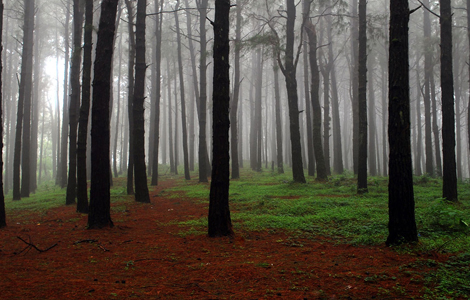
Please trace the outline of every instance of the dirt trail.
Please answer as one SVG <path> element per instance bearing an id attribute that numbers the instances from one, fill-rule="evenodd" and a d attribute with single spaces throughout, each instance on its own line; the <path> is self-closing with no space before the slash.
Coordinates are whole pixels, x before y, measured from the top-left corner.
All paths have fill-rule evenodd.
<path id="1" fill-rule="evenodd" d="M 113 204 L 112 217 L 115 227 L 101 230 L 86 230 L 86 215 L 77 214 L 74 207 L 60 207 L 41 215 L 37 214 L 20 217 L 10 216 L 8 228 L 0 230 L 0 294 L 2 299 L 255 299 L 269 298 L 292 299 L 405 299 L 423 295 L 423 282 L 419 273 L 432 267 L 421 262 L 431 259 L 442 261 L 446 258 L 432 253 L 420 257 L 409 255 L 399 255 L 385 246 L 371 247 L 355 247 L 348 245 L 335 245 L 330 241 L 320 238 L 314 240 L 291 237 L 285 233 L 268 230 L 257 232 L 246 232 L 237 230 L 235 238 L 212 239 L 204 235 L 183 235 L 189 229 L 175 224 L 179 221 L 199 218 L 207 214 L 207 205 L 193 199 L 170 196 L 166 189 L 174 185 L 174 180 L 161 181 L 159 186 L 151 195 L 152 204 L 141 204 L 130 201 Z M 23 250 L 28 246 L 18 236 L 43 250 L 57 243 L 55 247 L 41 253 L 35 249 Z"/>

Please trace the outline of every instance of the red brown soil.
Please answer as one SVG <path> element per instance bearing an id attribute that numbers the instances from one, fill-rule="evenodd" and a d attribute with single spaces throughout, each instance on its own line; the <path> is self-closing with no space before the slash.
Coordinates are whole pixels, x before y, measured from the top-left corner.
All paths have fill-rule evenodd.
<path id="1" fill-rule="evenodd" d="M 75 207 L 62 207 L 50 210 L 45 214 L 33 214 L 20 217 L 9 216 L 9 227 L 0 230 L 0 294 L 2 299 L 191 299 L 396 299 L 419 298 L 424 295 L 421 273 L 425 271 L 432 272 L 430 268 L 418 262 L 430 259 L 441 261 L 446 257 L 437 254 L 417 255 L 399 254 L 386 246 L 358 247 L 343 244 L 337 245 L 324 238 L 309 239 L 292 236 L 288 233 L 269 230 L 253 232 L 236 230 L 235 238 L 209 238 L 204 235 L 181 235 L 189 228 L 179 226 L 175 222 L 198 218 L 207 214 L 208 206 L 199 200 L 183 196 L 175 198 L 163 190 L 175 185 L 173 180 L 162 181 L 152 194 L 152 204 L 138 204 L 131 199 L 117 204 L 111 215 L 116 226 L 100 230 L 86 230 L 87 216 L 75 213 Z M 28 245 L 17 238 L 22 238 L 43 250 L 57 243 L 55 247 L 41 253 L 33 248 L 22 252 Z"/>

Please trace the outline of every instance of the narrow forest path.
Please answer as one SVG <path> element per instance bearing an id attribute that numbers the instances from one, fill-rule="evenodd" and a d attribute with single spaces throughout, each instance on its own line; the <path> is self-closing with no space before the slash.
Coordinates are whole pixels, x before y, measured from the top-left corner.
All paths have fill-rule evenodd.
<path id="1" fill-rule="evenodd" d="M 421 274 L 435 267 L 430 261 L 445 261 L 445 256 L 434 254 L 415 255 L 399 254 L 384 246 L 358 247 L 342 244 L 338 245 L 324 238 L 308 239 L 270 230 L 251 232 L 237 230 L 235 238 L 209 238 L 204 234 L 196 234 L 205 228 L 196 225 L 192 227 L 178 225 L 180 221 L 199 219 L 207 214 L 208 204 L 200 199 L 190 199 L 166 190 L 177 183 L 173 180 L 164 180 L 151 194 L 151 204 L 143 204 L 128 200 L 113 203 L 112 216 L 115 227 L 99 230 L 86 230 L 87 216 L 75 213 L 75 207 L 62 207 L 50 210 L 45 213 L 26 214 L 18 217 L 10 216 L 8 228 L 0 230 L 0 293 L 2 299 L 244 299 L 278 298 L 283 299 L 397 299 L 420 298 L 423 294 L 424 283 Z M 28 247 L 19 237 L 43 250 L 57 243 L 48 251 L 40 252 L 35 249 L 23 250 Z"/>

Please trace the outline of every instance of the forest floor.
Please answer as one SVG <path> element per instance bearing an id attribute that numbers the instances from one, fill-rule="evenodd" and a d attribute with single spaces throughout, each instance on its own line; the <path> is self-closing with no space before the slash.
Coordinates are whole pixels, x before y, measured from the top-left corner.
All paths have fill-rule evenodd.
<path id="1" fill-rule="evenodd" d="M 87 216 L 76 213 L 74 206 L 62 207 L 40 212 L 32 212 L 9 216 L 7 228 L 0 230 L 0 294 L 2 299 L 123 299 L 133 298 L 148 299 L 397 299 L 433 299 L 425 292 L 433 289 L 423 277 L 434 271 L 438 262 L 444 262 L 449 258 L 445 254 L 404 252 L 381 245 L 377 246 L 355 246 L 320 237 L 309 237 L 275 230 L 253 231 L 237 230 L 234 238 L 210 238 L 203 234 L 192 233 L 178 222 L 200 218 L 208 212 L 207 201 L 189 198 L 182 194 L 177 197 L 166 190 L 177 183 L 173 180 L 163 180 L 151 193 L 151 204 L 136 203 L 129 198 L 123 202 L 113 203 L 112 212 L 114 227 L 98 230 L 86 230 Z"/>

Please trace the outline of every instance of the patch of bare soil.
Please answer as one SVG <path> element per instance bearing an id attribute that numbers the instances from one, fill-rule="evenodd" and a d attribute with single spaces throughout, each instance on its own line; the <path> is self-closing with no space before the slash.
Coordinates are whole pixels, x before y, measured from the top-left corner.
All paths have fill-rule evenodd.
<path id="1" fill-rule="evenodd" d="M 418 262 L 429 259 L 445 261 L 446 257 L 436 254 L 420 256 L 398 254 L 385 246 L 369 247 L 356 247 L 349 245 L 337 245 L 323 237 L 315 240 L 291 237 L 288 233 L 268 231 L 255 232 L 237 231 L 235 238 L 209 238 L 204 235 L 181 235 L 188 228 L 177 226 L 178 221 L 199 218 L 207 214 L 208 206 L 194 199 L 167 197 L 171 194 L 164 190 L 176 183 L 172 181 L 162 181 L 152 193 L 152 204 L 142 204 L 131 201 L 115 204 L 112 215 L 115 227 L 99 230 L 86 230 L 87 215 L 77 214 L 72 206 L 50 210 L 47 214 L 33 215 L 17 218 L 10 216 L 8 228 L 0 230 L 0 293 L 2 299 L 243 299 L 405 299 L 423 296 L 423 282 L 419 272 L 432 271 L 431 267 Z M 24 242 L 34 245 L 36 249 Z"/>

